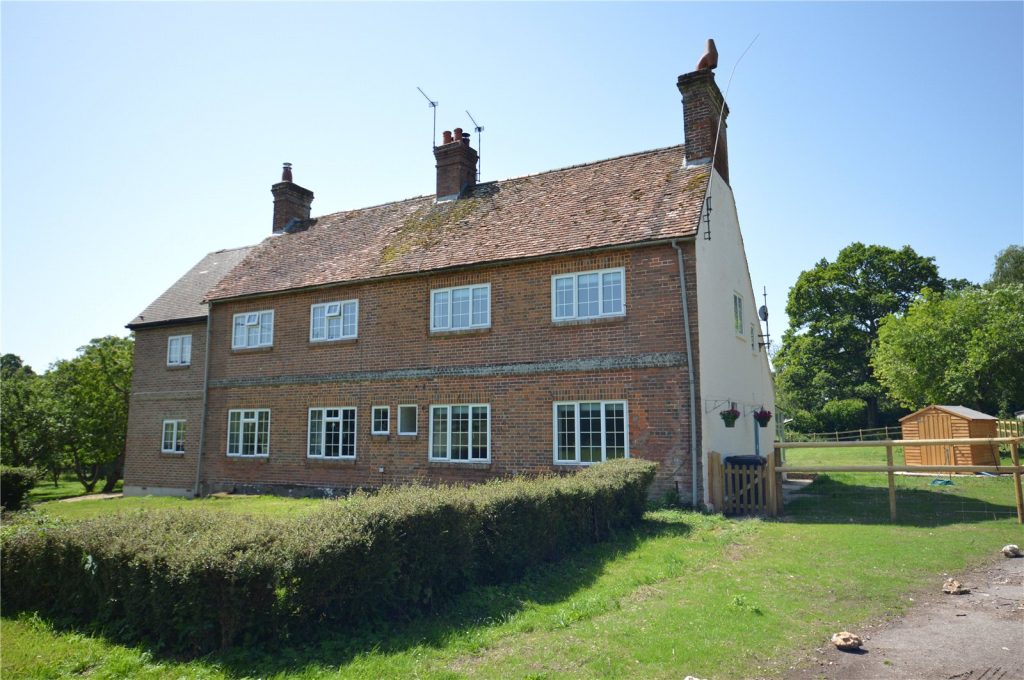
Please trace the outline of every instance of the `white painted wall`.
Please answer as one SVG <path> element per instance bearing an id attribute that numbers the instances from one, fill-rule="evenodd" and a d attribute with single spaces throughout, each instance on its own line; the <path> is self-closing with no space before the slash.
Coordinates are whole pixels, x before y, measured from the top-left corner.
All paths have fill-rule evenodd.
<path id="1" fill-rule="evenodd" d="M 704 238 L 704 224 L 696 238 L 696 275 L 697 285 L 700 390 L 697 403 L 702 420 L 702 453 L 706 462 L 708 453 L 715 450 L 723 455 L 750 455 L 755 453 L 755 429 L 760 439 L 760 452 L 763 457 L 771 451 L 775 428 L 775 416 L 766 429 L 759 428 L 750 413 L 761 406 L 775 413 L 774 392 L 767 352 L 762 348 L 751 349 L 750 327 L 753 322 L 757 334 L 764 332 L 756 313 L 763 300 L 756 296 L 752 286 L 735 203 L 731 189 L 714 170 L 710 190 L 712 212 L 711 216 L 710 241 Z M 743 336 L 735 333 L 733 298 L 735 292 L 743 299 Z M 733 428 L 727 428 L 719 415 L 733 401 L 742 415 Z M 704 497 L 708 497 L 706 468 L 705 464 Z"/>

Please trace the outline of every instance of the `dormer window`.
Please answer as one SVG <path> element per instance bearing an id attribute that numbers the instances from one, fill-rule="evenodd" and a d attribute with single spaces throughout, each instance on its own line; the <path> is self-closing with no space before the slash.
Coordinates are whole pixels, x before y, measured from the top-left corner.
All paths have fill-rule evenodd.
<path id="1" fill-rule="evenodd" d="M 349 300 L 315 304 L 311 306 L 310 342 L 325 341 L 357 338 L 358 328 L 358 300 Z"/>
<path id="2" fill-rule="evenodd" d="M 235 314 L 233 320 L 232 349 L 240 349 L 262 347 L 270 347 L 273 343 L 273 330 L 274 310 L 264 310 L 264 311 Z"/>

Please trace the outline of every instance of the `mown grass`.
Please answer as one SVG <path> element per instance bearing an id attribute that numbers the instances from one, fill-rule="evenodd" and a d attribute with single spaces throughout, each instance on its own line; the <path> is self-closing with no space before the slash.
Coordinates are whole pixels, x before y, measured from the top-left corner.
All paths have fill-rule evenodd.
<path id="1" fill-rule="evenodd" d="M 85 488 L 72 473 L 64 473 L 59 477 L 57 485 L 53 484 L 52 478 L 41 479 L 30 491 L 28 495 L 28 502 L 32 504 L 82 496 L 88 493 Z M 120 493 L 123 486 L 123 481 L 117 481 L 114 492 Z M 98 493 L 102 486 L 102 479 L 100 482 L 92 493 Z"/>
<path id="2" fill-rule="evenodd" d="M 953 487 L 932 487 L 928 477 L 900 477 L 900 520 L 889 524 L 885 474 L 822 476 L 788 507 L 783 521 L 735 520 L 674 509 L 649 511 L 640 530 L 533 572 L 513 585 L 472 589 L 437 616 L 387 628 L 367 628 L 356 633 L 333 634 L 327 629 L 317 638 L 280 649 L 237 652 L 187 662 L 157 657 L 145 650 L 122 647 L 30 617 L 2 621 L 2 670 L 5 677 L 91 677 L 200 678 L 540 677 L 681 677 L 748 678 L 781 674 L 799 660 L 801 651 L 821 645 L 831 632 L 904 611 L 915 589 L 937 587 L 946 572 L 955 573 L 994 554 L 1002 544 L 1024 540 L 1013 514 L 1013 490 L 1008 478 L 955 478 Z M 262 502 L 247 506 L 258 512 Z"/>
<path id="3" fill-rule="evenodd" d="M 297 499 L 273 496 L 214 496 L 193 500 L 173 497 L 133 496 L 104 499 L 90 499 L 68 502 L 52 502 L 36 504 L 32 509 L 47 516 L 67 520 L 78 520 L 103 515 L 142 509 L 194 508 L 199 507 L 245 515 L 255 513 L 278 516 L 296 516 L 308 511 L 325 501 L 313 499 Z"/>

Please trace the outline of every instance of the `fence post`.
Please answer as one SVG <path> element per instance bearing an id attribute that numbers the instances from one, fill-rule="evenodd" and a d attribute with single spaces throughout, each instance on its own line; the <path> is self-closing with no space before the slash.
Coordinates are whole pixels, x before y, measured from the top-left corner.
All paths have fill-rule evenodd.
<path id="1" fill-rule="evenodd" d="M 886 455 L 888 470 L 887 474 L 888 482 L 888 491 L 891 521 L 895 522 L 897 518 L 895 482 L 894 475 L 892 468 L 894 464 L 893 453 L 893 445 L 889 442 L 886 446 Z"/>
<path id="2" fill-rule="evenodd" d="M 1022 493 L 1022 487 L 1020 463 L 1020 457 L 1018 447 L 1020 440 L 1015 440 L 1010 443 L 1011 457 L 1014 468 L 1013 474 L 1015 490 L 1017 515 L 1019 524 L 1024 524 L 1024 493 Z"/>
<path id="3" fill-rule="evenodd" d="M 767 468 L 767 473 L 766 514 L 773 517 L 778 515 L 777 500 L 778 489 L 776 483 L 776 456 L 777 450 L 774 449 L 768 453 Z"/>

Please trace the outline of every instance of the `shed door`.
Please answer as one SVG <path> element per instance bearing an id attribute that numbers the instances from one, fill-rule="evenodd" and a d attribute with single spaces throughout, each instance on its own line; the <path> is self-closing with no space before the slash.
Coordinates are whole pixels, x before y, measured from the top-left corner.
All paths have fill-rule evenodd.
<path id="1" fill-rule="evenodd" d="M 947 414 L 933 411 L 925 414 L 920 419 L 920 431 L 919 438 L 924 439 L 948 439 L 952 437 L 951 422 Z M 952 460 L 952 453 L 949 445 L 922 445 L 921 450 L 922 465 L 951 465 L 956 463 Z"/>

